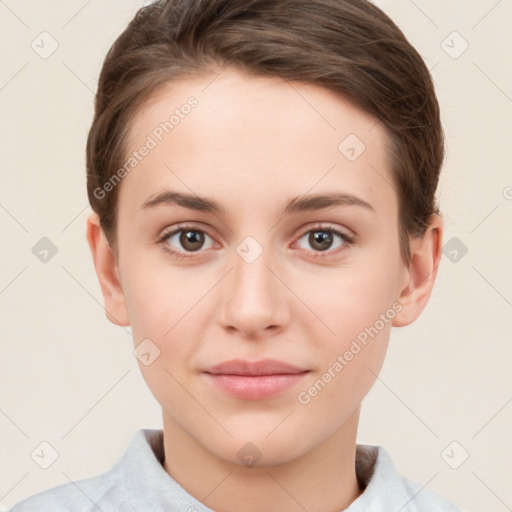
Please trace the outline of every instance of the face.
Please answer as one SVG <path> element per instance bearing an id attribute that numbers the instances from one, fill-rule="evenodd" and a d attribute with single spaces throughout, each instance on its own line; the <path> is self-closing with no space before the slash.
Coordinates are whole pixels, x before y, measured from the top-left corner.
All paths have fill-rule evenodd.
<path id="1" fill-rule="evenodd" d="M 229 68 L 218 76 L 196 77 L 173 83 L 156 92 L 138 113 L 131 127 L 128 156 L 137 150 L 140 160 L 121 182 L 118 201 L 118 250 L 117 271 L 122 291 L 122 304 L 136 344 L 142 354 L 140 367 L 147 384 L 162 407 L 165 422 L 223 460 L 239 463 L 241 449 L 249 442 L 256 446 L 262 463 L 273 464 L 292 460 L 323 444 L 346 426 L 372 385 L 384 359 L 391 326 L 402 306 L 398 301 L 410 275 L 400 257 L 397 196 L 394 189 L 386 150 L 387 134 L 377 121 L 324 89 L 269 78 L 253 77 Z M 164 123 L 174 114 L 172 128 Z"/>

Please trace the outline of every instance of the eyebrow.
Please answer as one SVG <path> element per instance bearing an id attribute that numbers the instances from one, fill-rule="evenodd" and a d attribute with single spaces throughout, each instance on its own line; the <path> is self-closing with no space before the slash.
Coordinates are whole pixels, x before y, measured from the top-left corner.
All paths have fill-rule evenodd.
<path id="1" fill-rule="evenodd" d="M 325 193 L 301 196 L 294 198 L 287 203 L 283 211 L 284 215 L 288 214 L 319 210 L 331 207 L 352 205 L 362 207 L 369 210 L 374 211 L 374 208 L 369 203 L 354 195 L 340 192 L 334 192 L 330 193 Z M 147 209 L 153 208 L 162 205 L 177 205 L 188 209 L 193 210 L 221 215 L 225 214 L 225 210 L 220 204 L 213 200 L 205 197 L 200 197 L 196 195 L 167 190 L 151 196 L 143 203 L 142 208 Z"/>

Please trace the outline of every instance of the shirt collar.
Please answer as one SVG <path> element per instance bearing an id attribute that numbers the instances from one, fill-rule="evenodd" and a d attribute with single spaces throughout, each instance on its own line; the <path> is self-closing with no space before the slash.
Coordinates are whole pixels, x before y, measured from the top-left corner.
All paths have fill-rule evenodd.
<path id="1" fill-rule="evenodd" d="M 164 454 L 163 431 L 159 429 L 142 429 L 136 433 L 126 451 L 111 470 L 113 478 L 122 485 L 130 487 L 124 490 L 130 495 L 130 501 L 141 507 L 136 510 L 146 510 L 149 502 L 151 512 L 214 512 L 191 495 L 168 474 L 163 467 Z M 398 474 L 388 453 L 383 447 L 358 444 L 356 451 L 356 472 L 360 486 L 365 490 L 344 512 L 376 512 L 398 510 L 405 512 L 415 512 L 420 510 L 415 501 L 421 492 L 421 502 L 431 504 L 436 507 L 428 510 L 446 512 L 460 510 L 455 507 L 443 508 L 450 505 L 441 498 L 439 502 L 430 491 L 424 490 Z"/>

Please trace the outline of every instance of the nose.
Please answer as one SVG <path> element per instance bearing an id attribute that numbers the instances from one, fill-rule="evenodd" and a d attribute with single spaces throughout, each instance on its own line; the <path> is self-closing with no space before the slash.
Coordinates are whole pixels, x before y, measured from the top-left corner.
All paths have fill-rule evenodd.
<path id="1" fill-rule="evenodd" d="M 287 303 L 287 289 L 276 275 L 277 273 L 264 250 L 254 261 L 246 260 L 237 253 L 233 255 L 233 269 L 224 280 L 224 285 L 221 290 L 221 302 L 219 310 L 219 320 L 222 326 L 228 331 L 237 332 L 247 338 L 259 338 L 275 334 L 288 324 L 290 317 L 289 305 Z"/>

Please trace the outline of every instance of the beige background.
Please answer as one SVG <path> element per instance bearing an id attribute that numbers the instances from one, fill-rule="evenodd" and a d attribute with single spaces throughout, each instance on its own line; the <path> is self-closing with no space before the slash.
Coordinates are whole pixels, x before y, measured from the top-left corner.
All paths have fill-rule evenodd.
<path id="1" fill-rule="evenodd" d="M 0 130 L 1 158 L 0 219 L 2 242 L 0 275 L 1 341 L 0 374 L 0 508 L 6 508 L 22 498 L 55 485 L 92 476 L 108 469 L 119 457 L 138 428 L 162 426 L 158 405 L 146 387 L 134 359 L 129 331 L 110 324 L 103 315 L 101 295 L 84 235 L 88 209 L 84 172 L 84 146 L 92 115 L 93 94 L 104 54 L 143 1 L 127 0 L 82 0 L 54 1 L 0 0 L 0 44 L 3 52 L 0 70 Z M 386 363 L 364 405 L 358 442 L 385 445 L 400 472 L 438 492 L 468 511 L 512 511 L 512 444 L 510 435 L 512 423 L 512 274 L 509 267 L 512 260 L 512 151 L 511 0 L 446 1 L 381 0 L 378 4 L 395 20 L 431 67 L 438 92 L 448 144 L 448 153 L 439 193 L 446 224 L 445 242 L 457 237 L 445 254 L 432 300 L 420 320 L 411 327 L 394 330 Z M 29 456 L 43 440 L 51 444 L 60 456 L 48 469 L 43 469 Z M 49 238 L 59 251 L 45 263 L 36 258 L 31 249 L 43 236 Z M 31 48 L 32 40 L 39 53 L 51 49 L 50 37 L 39 34 L 47 30 L 60 46 L 45 60 Z M 461 243 L 469 250 L 462 257 Z"/>

